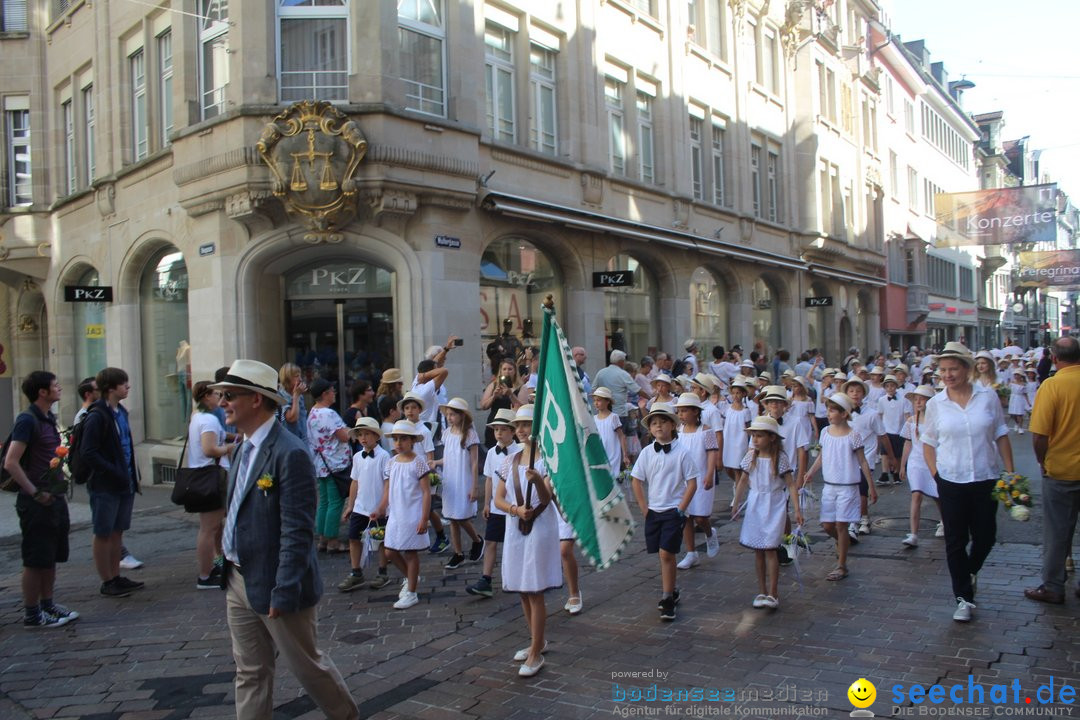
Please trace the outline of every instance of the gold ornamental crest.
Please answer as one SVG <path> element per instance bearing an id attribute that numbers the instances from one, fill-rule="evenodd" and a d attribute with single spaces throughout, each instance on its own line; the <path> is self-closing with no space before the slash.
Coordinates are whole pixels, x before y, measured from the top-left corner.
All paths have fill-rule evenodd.
<path id="1" fill-rule="evenodd" d="M 304 237 L 310 242 L 341 242 L 340 229 L 354 217 L 357 209 L 357 189 L 354 174 L 367 149 L 367 142 L 358 125 L 329 102 L 305 100 L 293 104 L 266 125 L 256 147 L 274 175 L 272 191 L 281 200 L 290 214 L 304 221 L 310 230 Z"/>

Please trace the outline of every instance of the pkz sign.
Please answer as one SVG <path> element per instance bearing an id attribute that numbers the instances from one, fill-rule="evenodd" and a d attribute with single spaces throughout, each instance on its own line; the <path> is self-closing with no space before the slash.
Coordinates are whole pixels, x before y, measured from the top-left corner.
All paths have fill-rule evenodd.
<path id="1" fill-rule="evenodd" d="M 64 286 L 64 300 L 68 302 L 97 303 L 95 302 L 112 302 L 113 298 L 113 288 L 110 286 Z"/>
<path id="2" fill-rule="evenodd" d="M 593 273 L 593 288 L 619 287 L 630 287 L 634 285 L 634 272 L 628 271 L 606 271 Z"/>
<path id="3" fill-rule="evenodd" d="M 804 307 L 808 308 L 829 307 L 833 305 L 833 296 L 824 296 L 822 297 L 810 297 L 804 298 Z"/>

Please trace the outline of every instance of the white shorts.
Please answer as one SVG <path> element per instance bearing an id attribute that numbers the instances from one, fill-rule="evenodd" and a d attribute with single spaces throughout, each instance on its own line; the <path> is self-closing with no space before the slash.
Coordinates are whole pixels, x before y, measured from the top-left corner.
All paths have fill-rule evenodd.
<path id="1" fill-rule="evenodd" d="M 861 518 L 859 484 L 841 485 L 825 484 L 822 493 L 820 501 L 820 519 L 821 523 L 830 522 L 859 522 Z"/>

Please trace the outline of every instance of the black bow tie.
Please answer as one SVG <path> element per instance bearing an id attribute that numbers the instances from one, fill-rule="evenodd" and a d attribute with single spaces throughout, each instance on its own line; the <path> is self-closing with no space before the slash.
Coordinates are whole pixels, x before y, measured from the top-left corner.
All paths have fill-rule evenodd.
<path id="1" fill-rule="evenodd" d="M 861 412 L 861 408 L 854 408 L 852 412 L 856 414 L 860 414 Z"/>
<path id="2" fill-rule="evenodd" d="M 672 443 L 662 444 L 658 442 L 654 442 L 653 447 L 655 452 L 659 454 L 661 452 L 670 453 L 672 447 L 671 444 Z"/>
<path id="3" fill-rule="evenodd" d="M 370 451 L 362 451 L 361 454 L 362 458 L 374 458 L 375 454 L 374 450 Z"/>
<path id="4" fill-rule="evenodd" d="M 783 424 L 784 418 L 782 417 L 778 418 L 775 418 L 777 424 L 782 426 Z"/>
<path id="5" fill-rule="evenodd" d="M 887 399 L 890 401 L 895 401 L 897 398 L 894 396 L 887 396 Z"/>
<path id="6" fill-rule="evenodd" d="M 506 455 L 508 451 L 508 448 L 501 447 L 496 445 L 495 450 L 497 455 L 498 454 Z"/>

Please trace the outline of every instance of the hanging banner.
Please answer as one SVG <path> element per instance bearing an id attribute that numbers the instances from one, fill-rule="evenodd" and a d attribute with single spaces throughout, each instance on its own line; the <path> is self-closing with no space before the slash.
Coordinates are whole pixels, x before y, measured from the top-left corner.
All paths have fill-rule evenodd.
<path id="1" fill-rule="evenodd" d="M 1018 252 L 1017 287 L 1080 287 L 1080 250 L 1058 250 L 1039 252 Z"/>
<path id="2" fill-rule="evenodd" d="M 998 245 L 1024 242 L 1029 243 L 1052 241 L 1056 238 L 1057 200 L 1057 187 L 1055 183 L 961 193 L 940 193 L 935 196 L 937 231 L 936 246 Z"/>

